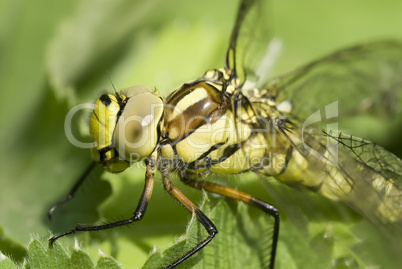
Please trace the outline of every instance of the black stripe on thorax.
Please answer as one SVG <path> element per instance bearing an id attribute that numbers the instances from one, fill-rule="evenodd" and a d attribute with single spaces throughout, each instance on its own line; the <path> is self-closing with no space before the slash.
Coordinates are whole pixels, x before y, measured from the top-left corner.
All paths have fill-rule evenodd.
<path id="1" fill-rule="evenodd" d="M 209 153 L 223 145 L 217 144 L 212 147 L 206 152 L 203 154 L 196 160 L 190 163 L 186 163 L 184 162 L 186 166 L 190 169 L 194 169 L 193 170 L 202 168 L 205 169 L 209 170 L 212 166 L 220 163 L 224 161 L 230 157 L 234 154 L 239 150 L 241 150 L 243 146 L 247 143 L 249 139 L 253 138 L 258 133 L 253 133 L 246 139 L 238 143 L 229 145 L 223 150 L 222 154 L 218 159 L 214 160 L 213 160 L 208 157 L 207 157 Z M 205 164 L 201 165 L 199 165 L 200 160 L 205 162 Z M 250 169 L 246 169 L 246 171 L 253 169 L 251 167 Z"/>

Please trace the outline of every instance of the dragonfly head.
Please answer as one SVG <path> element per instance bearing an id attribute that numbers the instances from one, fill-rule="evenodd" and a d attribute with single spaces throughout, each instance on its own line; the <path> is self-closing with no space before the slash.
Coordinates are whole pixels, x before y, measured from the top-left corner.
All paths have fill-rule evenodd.
<path id="1" fill-rule="evenodd" d="M 94 110 L 90 118 L 90 134 L 94 144 L 93 153 L 95 161 L 101 163 L 106 171 L 116 173 L 121 172 L 128 168 L 131 163 L 139 161 L 147 157 L 154 151 L 159 139 L 159 125 L 163 112 L 163 101 L 157 94 L 156 89 L 146 86 L 137 86 L 128 88 L 114 94 L 103 94 L 100 98 L 96 100 Z"/>

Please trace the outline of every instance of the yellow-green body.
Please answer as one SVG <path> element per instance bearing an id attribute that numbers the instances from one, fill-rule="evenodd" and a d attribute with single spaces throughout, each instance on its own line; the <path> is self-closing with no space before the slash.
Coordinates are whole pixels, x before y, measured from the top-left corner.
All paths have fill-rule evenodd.
<path id="1" fill-rule="evenodd" d="M 237 80 L 230 79 L 224 70 L 207 71 L 200 79 L 184 84 L 170 94 L 163 103 L 154 89 L 142 86 L 127 89 L 113 95 L 103 96 L 96 101 L 94 112 L 91 117 L 91 133 L 95 146 L 93 151 L 96 161 L 100 162 L 106 170 L 117 173 L 123 171 L 133 163 L 145 159 L 153 153 L 158 160 L 167 159 L 179 174 L 236 174 L 251 171 L 273 177 L 293 187 L 315 191 L 330 199 L 344 201 L 357 211 L 371 219 L 379 219 L 383 222 L 402 222 L 402 212 L 399 189 L 394 188 L 392 179 L 384 177 L 380 172 L 368 170 L 346 150 L 347 145 L 336 145 L 338 137 L 305 131 L 286 119 L 286 115 L 292 107 L 284 109 L 269 98 L 269 91 L 256 89 L 244 90 Z M 353 141 L 351 137 L 343 137 L 341 133 L 338 140 Z M 378 147 L 374 150 L 384 150 Z"/>

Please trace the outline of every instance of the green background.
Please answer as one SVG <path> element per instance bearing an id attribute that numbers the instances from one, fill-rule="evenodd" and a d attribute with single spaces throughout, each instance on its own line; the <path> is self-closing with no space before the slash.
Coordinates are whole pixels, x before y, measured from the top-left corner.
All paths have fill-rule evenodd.
<path id="1" fill-rule="evenodd" d="M 141 193 L 144 171 L 134 168 L 120 175 L 105 175 L 99 180 L 99 170 L 92 174 L 89 181 L 77 195 L 77 199 L 57 211 L 52 222 L 47 221 L 46 211 L 66 193 L 91 160 L 89 150 L 74 147 L 66 139 L 63 126 L 65 116 L 70 108 L 76 104 L 93 101 L 103 92 L 112 90 L 108 73 L 117 89 L 140 84 L 156 86 L 163 96 L 184 82 L 201 76 L 208 68 L 221 68 L 237 4 L 232 1 L 177 1 L 35 0 L 0 0 L 0 141 L 2 141 L 0 167 L 0 251 L 21 262 L 32 234 L 43 240 L 49 238 L 49 230 L 55 233 L 71 228 L 77 223 L 91 223 L 101 220 L 119 219 L 130 216 Z M 347 1 L 322 1 L 271 1 L 270 11 L 273 34 L 283 42 L 283 51 L 275 69 L 276 74 L 285 72 L 342 47 L 363 41 L 402 36 L 401 1 Z M 79 235 L 93 257 L 97 257 L 98 247 L 107 254 L 112 254 L 126 269 L 143 264 L 154 245 L 163 248 L 184 232 L 189 215 L 165 193 L 157 176 L 155 190 L 145 219 L 130 229 L 125 228 L 103 233 Z M 298 199 L 317 199 L 273 183 L 278 192 L 292 197 L 269 195 L 258 180 L 243 180 L 242 176 L 232 180 L 233 185 L 274 203 L 279 203 L 285 213 L 294 210 L 304 212 L 307 208 L 297 209 Z M 74 134 L 88 142 L 86 115 L 74 118 Z M 201 202 L 201 194 L 177 183 L 179 187 L 196 202 Z M 289 252 L 303 256 L 306 248 L 301 247 Z M 290 256 L 293 266 L 302 268 L 303 263 Z M 73 246 L 73 236 L 60 241 L 69 246 Z M 317 222 L 326 224 L 319 216 Z M 303 238 L 296 230 L 295 235 Z"/>

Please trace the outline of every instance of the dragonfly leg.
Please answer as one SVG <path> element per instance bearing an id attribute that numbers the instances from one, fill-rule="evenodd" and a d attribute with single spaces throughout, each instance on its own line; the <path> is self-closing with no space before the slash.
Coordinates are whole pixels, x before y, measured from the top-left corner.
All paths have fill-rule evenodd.
<path id="1" fill-rule="evenodd" d="M 274 218 L 274 228 L 272 238 L 272 245 L 271 250 L 270 263 L 269 268 L 274 268 L 275 257 L 278 240 L 279 232 L 279 225 L 280 221 L 278 209 L 273 206 L 265 202 L 255 198 L 250 195 L 232 188 L 211 182 L 207 181 L 200 180 L 196 180 L 186 177 L 182 177 L 181 180 L 186 184 L 194 188 L 199 189 L 203 189 L 209 192 L 215 193 L 223 196 L 238 200 L 255 207 L 261 210 L 266 213 L 270 216 Z"/>
<path id="2" fill-rule="evenodd" d="M 95 166 L 95 161 L 93 161 L 88 167 L 82 175 L 77 181 L 72 188 L 66 197 L 57 202 L 56 204 L 51 207 L 47 214 L 50 221 L 51 219 L 53 214 L 58 207 L 65 203 L 73 198 L 76 192 L 88 176 Z"/>
<path id="3" fill-rule="evenodd" d="M 211 220 L 199 209 L 186 197 L 173 185 L 169 178 L 169 174 L 168 170 L 164 170 L 166 171 L 162 171 L 162 175 L 163 183 L 164 187 L 168 193 L 182 205 L 191 213 L 194 213 L 198 221 L 204 226 L 208 233 L 208 237 L 198 244 L 193 248 L 181 257 L 165 268 L 173 268 L 194 254 L 201 249 L 211 241 L 218 232 L 215 226 Z"/>
<path id="4" fill-rule="evenodd" d="M 49 239 L 50 246 L 59 238 L 80 231 L 95 231 L 108 229 L 120 226 L 127 225 L 140 220 L 144 215 L 148 204 L 152 194 L 154 184 L 155 158 L 150 158 L 146 161 L 147 163 L 145 181 L 144 188 L 136 209 L 132 217 L 128 219 L 110 223 L 102 225 L 95 225 L 91 226 L 87 225 L 78 225 L 73 229 L 60 234 L 56 235 Z"/>

